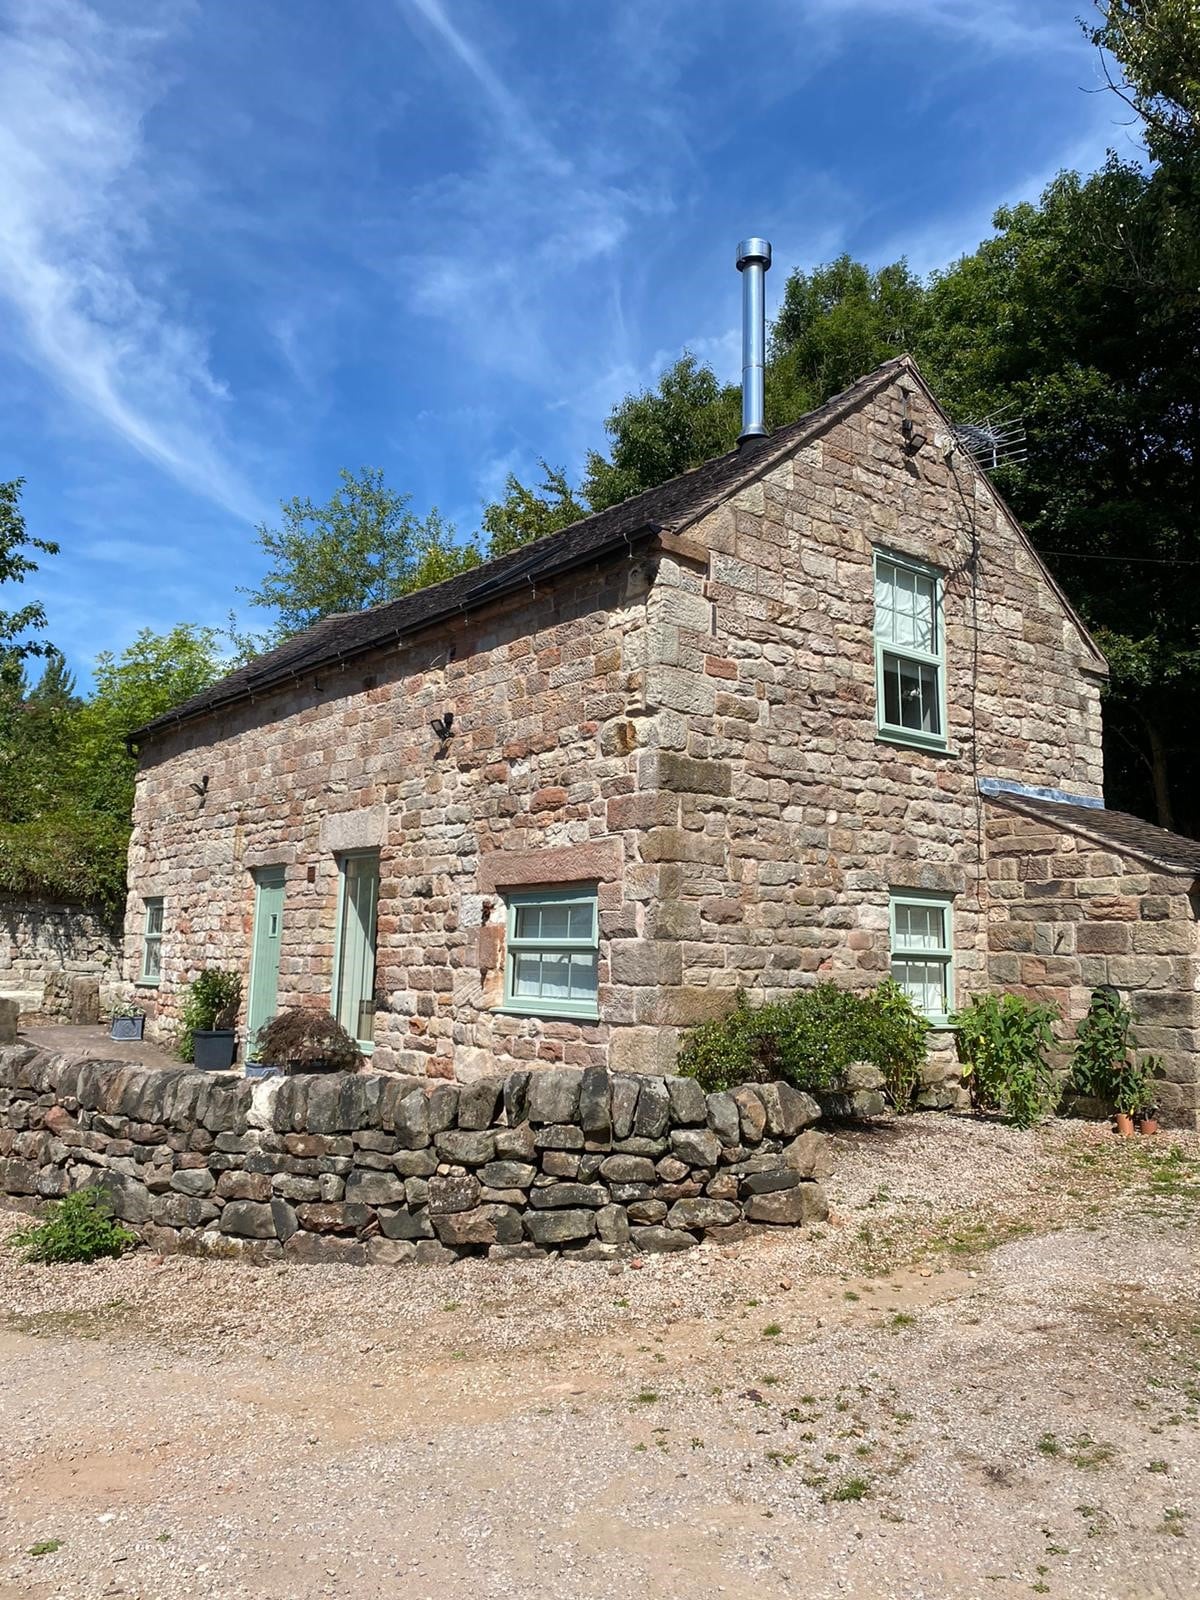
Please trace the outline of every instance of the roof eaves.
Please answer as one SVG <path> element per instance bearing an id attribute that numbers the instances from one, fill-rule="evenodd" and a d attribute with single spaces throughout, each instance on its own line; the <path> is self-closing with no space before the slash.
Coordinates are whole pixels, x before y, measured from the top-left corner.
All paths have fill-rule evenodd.
<path id="1" fill-rule="evenodd" d="M 395 644 L 409 633 L 414 635 L 456 617 L 463 616 L 545 579 L 550 579 L 607 557 L 623 546 L 632 549 L 634 545 L 663 531 L 658 523 L 648 521 L 634 530 L 621 530 L 606 541 L 558 561 L 550 560 L 542 570 L 532 573 L 524 566 L 505 576 L 477 597 L 471 596 L 426 614 L 411 628 L 400 627 L 345 649 L 333 649 L 304 658 L 301 664 L 249 679 L 238 678 L 226 693 L 193 706 L 185 703 L 124 736 L 127 748 L 153 736 L 213 714 L 235 703 L 253 702 L 255 698 L 320 671 L 338 667 L 352 659 Z M 341 617 L 360 615 L 356 613 L 340 613 Z"/>
<path id="2" fill-rule="evenodd" d="M 1093 825 L 1088 826 L 1088 819 L 1107 814 L 1104 808 L 1078 807 L 1078 816 L 1063 816 L 1059 811 L 1051 812 L 1034 797 L 1027 797 L 1004 792 L 993 792 L 984 794 L 985 801 L 997 803 L 1051 826 L 1059 826 L 1088 839 L 1104 849 L 1130 855 L 1159 868 L 1165 872 L 1194 879 L 1200 877 L 1200 842 L 1196 843 L 1197 860 L 1189 861 L 1155 852 L 1150 846 L 1108 834 Z"/>

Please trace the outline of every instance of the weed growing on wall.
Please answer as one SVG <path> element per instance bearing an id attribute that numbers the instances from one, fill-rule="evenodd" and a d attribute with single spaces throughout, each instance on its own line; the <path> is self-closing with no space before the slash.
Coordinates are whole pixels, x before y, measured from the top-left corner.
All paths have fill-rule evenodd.
<path id="1" fill-rule="evenodd" d="M 113 1219 L 107 1198 L 99 1189 L 91 1188 L 74 1192 L 51 1205 L 44 1221 L 10 1235 L 9 1245 L 24 1251 L 27 1262 L 48 1263 L 85 1263 L 106 1257 L 118 1257 L 137 1242 L 134 1234 Z"/>

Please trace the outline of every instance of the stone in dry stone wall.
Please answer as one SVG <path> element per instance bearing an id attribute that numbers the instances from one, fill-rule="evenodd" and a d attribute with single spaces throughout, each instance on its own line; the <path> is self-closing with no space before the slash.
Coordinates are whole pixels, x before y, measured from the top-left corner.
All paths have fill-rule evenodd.
<path id="1" fill-rule="evenodd" d="M 444 1262 L 472 1253 L 513 1260 L 555 1251 L 586 1259 L 691 1248 L 706 1236 L 728 1242 L 754 1225 L 797 1225 L 825 1218 L 827 1157 L 816 1101 L 781 1082 L 706 1096 L 692 1080 L 655 1076 L 623 1077 L 595 1069 L 525 1070 L 467 1085 L 373 1074 L 291 1077 L 250 1083 L 232 1076 L 51 1055 L 18 1045 L 0 1049 L 0 1191 L 28 1210 L 79 1187 L 102 1187 L 119 1217 L 153 1248 L 234 1254 L 258 1261 L 369 1263 Z"/>

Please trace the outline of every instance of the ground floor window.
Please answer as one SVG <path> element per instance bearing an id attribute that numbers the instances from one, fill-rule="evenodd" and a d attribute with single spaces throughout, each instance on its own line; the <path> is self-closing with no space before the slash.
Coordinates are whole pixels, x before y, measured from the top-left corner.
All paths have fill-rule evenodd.
<path id="1" fill-rule="evenodd" d="M 368 1054 L 374 1046 L 376 935 L 379 883 L 379 856 L 377 851 L 352 852 L 339 859 L 339 902 L 335 961 L 334 1012 L 338 1020 Z"/>
<path id="2" fill-rule="evenodd" d="M 162 962 L 161 951 L 164 920 L 164 901 L 162 897 L 151 897 L 144 900 L 143 950 L 140 983 L 158 986 L 161 980 Z"/>
<path id="3" fill-rule="evenodd" d="M 951 897 L 895 891 L 891 898 L 891 971 L 893 979 L 906 992 L 916 1008 L 931 1021 L 945 1022 L 954 1008 Z"/>
<path id="4" fill-rule="evenodd" d="M 526 890 L 508 897 L 505 1009 L 532 1015 L 569 1016 L 591 1019 L 598 1017 L 598 909 L 596 888 Z"/>

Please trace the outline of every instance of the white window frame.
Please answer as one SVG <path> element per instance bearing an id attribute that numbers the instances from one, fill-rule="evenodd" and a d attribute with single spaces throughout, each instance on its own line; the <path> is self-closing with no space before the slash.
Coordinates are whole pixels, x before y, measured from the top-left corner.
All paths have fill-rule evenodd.
<path id="1" fill-rule="evenodd" d="M 955 1009 L 955 987 L 953 911 L 953 895 L 924 891 L 893 890 L 890 895 L 889 908 L 890 968 L 893 979 L 907 993 L 907 988 L 896 972 L 897 965 L 912 962 L 940 965 L 943 970 L 944 1008 L 934 1011 L 926 1011 L 919 1007 L 927 1020 L 936 1025 L 946 1026 Z M 942 914 L 943 943 L 935 948 L 906 947 L 899 943 L 897 931 L 897 910 L 900 906 L 939 910 Z"/>
<path id="2" fill-rule="evenodd" d="M 908 572 L 932 582 L 934 650 L 927 651 L 913 645 L 901 645 L 880 637 L 878 612 L 874 613 L 873 630 L 875 653 L 877 711 L 877 735 L 881 740 L 935 750 L 945 750 L 948 746 L 947 723 L 945 642 L 942 571 L 928 563 L 881 548 L 875 548 L 873 560 L 873 597 L 880 581 L 881 566 Z M 940 731 L 935 733 L 887 721 L 884 680 L 885 655 L 932 670 L 936 679 L 936 707 Z"/>
<path id="3" fill-rule="evenodd" d="M 599 1020 L 599 965 L 598 888 L 593 883 L 568 887 L 523 889 L 506 894 L 506 944 L 503 1012 L 519 1015 L 592 1021 Z M 535 997 L 516 993 L 516 966 L 519 955 L 532 953 L 563 954 L 591 953 L 596 977 L 595 999 L 590 1002 L 575 998 Z M 523 907 L 550 905 L 587 905 L 591 912 L 591 930 L 586 938 L 532 939 L 517 936 L 518 912 Z"/>
<path id="4" fill-rule="evenodd" d="M 165 898 L 161 896 L 143 897 L 142 959 L 138 985 L 157 988 L 161 985 L 162 971 L 162 949 L 165 920 Z M 157 954 L 157 972 L 149 972 L 149 955 L 152 948 Z M 158 929 L 152 930 L 151 926 L 152 916 L 156 910 L 158 914 Z"/>

